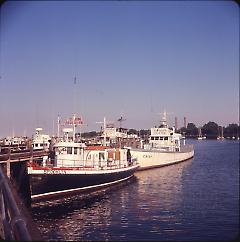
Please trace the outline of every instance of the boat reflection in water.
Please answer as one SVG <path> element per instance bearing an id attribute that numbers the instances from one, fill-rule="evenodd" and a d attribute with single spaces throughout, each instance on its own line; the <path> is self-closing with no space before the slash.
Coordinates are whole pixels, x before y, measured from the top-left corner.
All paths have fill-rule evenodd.
<path id="1" fill-rule="evenodd" d="M 173 215 L 172 211 L 176 211 L 182 206 L 184 189 L 183 184 L 184 184 L 183 177 L 186 178 L 188 170 L 191 166 L 193 159 L 190 159 L 185 162 L 170 166 L 159 168 L 155 170 L 147 170 L 143 172 L 138 172 L 136 175 L 138 179 L 138 190 L 136 194 L 136 200 L 138 201 L 136 205 L 140 211 L 138 215 L 139 220 L 145 221 L 148 213 L 152 211 L 158 211 L 158 214 L 153 216 L 152 219 L 158 221 L 162 221 L 166 219 L 170 220 L 177 222 L 177 218 Z M 158 231 L 162 231 L 159 226 Z"/>
<path id="2" fill-rule="evenodd" d="M 116 195 L 130 185 L 136 184 L 137 178 L 134 176 L 129 179 L 114 186 L 106 187 L 87 194 L 78 194 L 53 200 L 45 201 L 39 201 L 32 204 L 32 212 L 35 222 L 39 225 L 44 239 L 49 240 L 53 239 L 56 240 L 84 240 L 89 237 L 91 239 L 91 234 L 100 230 L 107 230 L 111 225 L 112 221 L 111 217 L 114 212 L 111 202 L 111 197 Z M 100 236 L 101 240 L 110 240 L 111 238 L 109 232 L 102 232 Z"/>
<path id="3" fill-rule="evenodd" d="M 179 223 L 178 218 L 183 199 L 183 175 L 186 176 L 192 163 L 191 159 L 188 161 L 174 165 L 135 173 L 136 176 L 127 181 L 123 187 L 122 184 L 119 188 L 113 187 L 107 192 L 100 192 L 94 196 L 86 199 L 76 196 L 71 199 L 60 200 L 54 203 L 36 203 L 33 208 L 33 217 L 42 229 L 43 237 L 47 239 L 70 240 L 135 240 L 148 237 L 148 240 L 161 238 L 162 233 L 166 233 L 170 235 L 177 232 L 176 225 Z M 169 226 L 163 226 L 163 223 L 168 223 Z"/>

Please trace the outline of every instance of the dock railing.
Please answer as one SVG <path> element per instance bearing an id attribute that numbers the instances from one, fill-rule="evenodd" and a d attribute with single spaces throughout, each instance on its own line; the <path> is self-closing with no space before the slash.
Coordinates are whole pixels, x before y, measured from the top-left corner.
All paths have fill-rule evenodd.
<path id="1" fill-rule="evenodd" d="M 0 238 L 9 241 L 27 241 L 42 240 L 40 234 L 37 230 L 33 228 L 33 222 L 29 215 L 26 216 L 26 209 L 20 200 L 13 186 L 8 178 L 4 173 L 0 165 Z"/>

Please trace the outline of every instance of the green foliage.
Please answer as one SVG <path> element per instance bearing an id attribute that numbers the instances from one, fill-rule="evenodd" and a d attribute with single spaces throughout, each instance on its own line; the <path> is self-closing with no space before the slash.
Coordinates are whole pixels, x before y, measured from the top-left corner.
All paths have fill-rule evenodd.
<path id="1" fill-rule="evenodd" d="M 238 124 L 231 123 L 233 124 L 229 124 L 224 130 L 224 136 L 227 137 L 234 137 L 232 136 L 236 137 L 239 137 L 240 131 L 240 126 L 236 125 Z"/>
<path id="2" fill-rule="evenodd" d="M 201 127 L 202 135 L 205 136 L 205 135 L 210 139 L 215 139 L 219 136 L 221 136 L 221 125 L 220 127 L 217 123 L 210 121 L 208 123 L 204 124 L 202 128 Z M 237 124 L 233 123 L 226 126 L 228 127 L 223 127 L 223 134 L 225 138 L 230 138 L 235 137 L 235 138 L 239 137 L 240 133 L 240 126 Z M 185 135 L 185 136 L 190 138 L 194 138 L 198 136 L 198 127 L 193 123 L 188 123 L 187 128 L 184 127 L 180 128 L 177 132 L 178 132 Z M 150 135 L 150 129 L 145 130 L 143 129 L 139 130 L 133 129 L 129 129 L 127 134 L 138 134 L 141 138 L 145 139 L 146 138 Z M 100 133 L 95 131 L 90 131 L 92 132 L 86 132 L 81 135 L 84 138 L 92 138 L 97 136 L 101 134 Z"/>
<path id="3" fill-rule="evenodd" d="M 128 132 L 128 134 L 138 134 L 139 132 L 135 129 L 129 129 Z"/>
<path id="4" fill-rule="evenodd" d="M 220 135 L 219 130 L 219 125 L 216 123 L 211 121 L 209 122 L 206 124 L 205 123 L 202 129 L 202 133 L 206 134 L 207 138 L 212 138 L 216 139 L 218 135 L 219 136 Z"/>
<path id="5" fill-rule="evenodd" d="M 149 130 L 145 130 L 141 129 L 139 132 L 140 136 L 143 137 L 151 135 L 150 134 L 150 130 L 148 129 Z"/>
<path id="6" fill-rule="evenodd" d="M 93 138 L 97 136 L 99 134 L 95 131 L 90 131 L 92 132 L 85 132 L 84 134 L 83 132 L 81 136 L 84 138 Z"/>
<path id="7" fill-rule="evenodd" d="M 179 132 L 182 134 L 186 134 L 187 132 L 187 128 L 183 127 L 179 129 Z"/>
<path id="8" fill-rule="evenodd" d="M 194 123 L 188 123 L 186 131 L 186 135 L 190 137 L 194 137 L 198 135 L 198 129 Z"/>

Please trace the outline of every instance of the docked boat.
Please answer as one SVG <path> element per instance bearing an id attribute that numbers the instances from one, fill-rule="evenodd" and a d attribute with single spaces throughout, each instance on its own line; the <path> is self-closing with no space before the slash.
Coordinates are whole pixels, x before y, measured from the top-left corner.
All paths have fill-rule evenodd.
<path id="1" fill-rule="evenodd" d="M 118 149 L 105 146 L 86 146 L 84 143 L 78 142 L 74 139 L 75 134 L 71 137 L 68 135 L 74 130 L 70 128 L 64 128 L 64 137 L 54 144 L 53 148 L 55 153 L 55 157 L 53 163 L 47 162 L 40 165 L 33 162 L 28 167 L 28 173 L 30 177 L 31 190 L 32 194 L 32 201 L 35 201 L 59 196 L 63 194 L 68 194 L 86 192 L 112 185 L 128 179 L 133 176 L 139 166 L 137 163 L 136 159 L 132 159 L 131 154 L 129 149 Z"/>
<path id="2" fill-rule="evenodd" d="M 194 156 L 194 150 L 192 145 L 185 144 L 185 138 L 180 134 L 175 132 L 175 128 L 168 128 L 167 121 L 166 112 L 164 112 L 160 127 L 151 128 L 151 133 L 148 142 L 142 145 L 142 147 L 137 149 L 133 148 L 131 150 L 132 157 L 137 159 L 140 166 L 139 170 L 147 169 L 169 165 L 190 159 Z"/>
<path id="3" fill-rule="evenodd" d="M 198 129 L 198 135 L 197 139 L 199 140 L 203 140 L 206 139 L 206 136 L 203 136 L 202 133 L 200 126 Z"/>
<path id="4" fill-rule="evenodd" d="M 45 134 L 42 133 L 43 128 L 36 128 L 36 131 L 34 136 L 33 137 L 32 142 L 32 146 L 33 150 L 49 150 L 51 139 L 51 137 L 49 135 Z"/>

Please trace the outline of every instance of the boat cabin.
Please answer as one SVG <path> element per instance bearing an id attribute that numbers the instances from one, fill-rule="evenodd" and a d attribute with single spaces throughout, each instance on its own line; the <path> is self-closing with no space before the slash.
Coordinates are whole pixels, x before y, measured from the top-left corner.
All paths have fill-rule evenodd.
<path id="1" fill-rule="evenodd" d="M 172 129 L 166 128 L 151 128 L 151 134 L 149 140 L 149 142 L 150 148 L 154 148 L 162 150 L 171 151 L 180 151 L 180 144 L 181 134 L 179 134 L 175 133 L 175 129 L 173 127 Z"/>
<path id="2" fill-rule="evenodd" d="M 127 150 L 121 149 L 110 148 L 105 146 L 87 146 L 83 143 L 69 142 L 59 142 L 54 145 L 55 156 L 54 165 L 56 167 L 105 167 L 115 165 L 124 165 L 124 161 L 126 164 L 127 158 Z"/>
<path id="3" fill-rule="evenodd" d="M 34 150 L 40 150 L 45 149 L 43 150 L 48 150 L 50 146 L 50 143 L 51 139 L 49 135 L 43 134 L 40 132 L 44 129 L 40 128 L 36 128 L 36 132 L 34 136 L 33 137 L 32 146 Z"/>
<path id="4" fill-rule="evenodd" d="M 178 133 L 175 133 L 175 128 L 169 128 L 167 124 L 166 113 L 165 111 L 163 114 L 162 122 L 161 120 L 161 125 L 158 127 L 151 128 L 151 133 L 149 139 L 149 143 L 144 145 L 145 150 L 146 149 L 157 149 L 163 151 L 172 151 L 170 152 L 180 151 L 181 143 L 181 139 L 183 139 L 182 135 Z"/>

